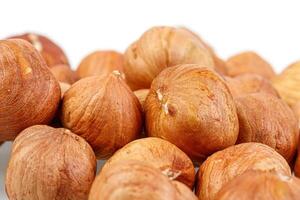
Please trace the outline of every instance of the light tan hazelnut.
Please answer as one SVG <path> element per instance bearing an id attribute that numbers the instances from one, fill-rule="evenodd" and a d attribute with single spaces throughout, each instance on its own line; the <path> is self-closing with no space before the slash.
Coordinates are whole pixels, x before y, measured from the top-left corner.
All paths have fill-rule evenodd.
<path id="1" fill-rule="evenodd" d="M 113 71 L 109 76 L 94 76 L 85 78 L 78 81 L 69 88 L 64 95 L 62 105 L 61 118 L 62 124 L 73 132 L 81 136 L 89 142 L 93 148 L 97 157 L 100 158 L 107 158 L 120 148 L 131 141 L 138 138 L 141 132 L 142 122 L 141 106 L 137 98 L 124 81 L 121 73 L 117 71 Z"/>
<path id="2" fill-rule="evenodd" d="M 152 81 L 163 69 L 180 64 L 198 64 L 207 67 L 214 68 L 214 62 L 208 50 L 193 37 L 189 34 L 179 28 L 167 27 L 154 27 L 145 32 L 142 36 L 127 49 L 124 56 L 125 61 L 124 70 L 127 82 L 133 91 L 150 87 Z"/>
<path id="3" fill-rule="evenodd" d="M 285 159 L 279 154 L 275 150 L 268 146 L 260 143 L 245 143 L 229 147 L 210 156 L 201 166 L 199 170 L 197 178 L 196 193 L 200 200 L 214 200 L 217 194 L 220 190 L 223 187 L 232 179 L 250 169 L 257 170 L 262 170 L 264 171 L 273 170 L 286 176 L 291 176 L 291 171 L 289 166 Z"/>
<path id="4" fill-rule="evenodd" d="M 80 79 L 91 76 L 105 76 L 109 75 L 112 71 L 117 70 L 121 72 L 123 72 L 124 59 L 122 54 L 115 51 L 95 51 L 84 58 L 79 65 L 76 71 L 79 78 Z"/>
<path id="5" fill-rule="evenodd" d="M 299 61 L 295 63 L 294 63 L 289 66 L 280 74 L 272 79 L 273 86 L 276 88 L 283 100 L 284 99 L 291 107 L 295 104 L 300 101 L 300 61 Z"/>
<path id="6" fill-rule="evenodd" d="M 135 160 L 142 161 L 146 164 L 158 169 L 164 174 L 171 180 L 177 180 L 185 184 L 189 187 L 192 188 L 194 184 L 195 170 L 192 162 L 188 156 L 177 147 L 169 142 L 159 138 L 150 137 L 136 140 L 129 143 L 115 153 L 106 163 L 103 168 L 111 167 L 110 165 L 123 160 Z"/>
<path id="7" fill-rule="evenodd" d="M 276 172 L 261 171 L 255 170 L 257 171 L 249 171 L 235 178 L 231 181 L 226 184 L 220 191 L 215 199 L 216 200 L 263 200 L 261 199 L 270 200 L 298 200 L 300 196 L 300 179 L 292 176 L 288 176 L 276 173 Z"/>
<path id="8" fill-rule="evenodd" d="M 235 98 L 239 122 L 239 134 L 237 143 L 252 142 L 259 142 L 267 145 L 273 148 L 289 162 L 293 159 L 298 145 L 299 133 L 298 122 L 293 112 L 287 104 L 282 100 L 272 95 L 261 93 L 254 93 Z"/>
<path id="9" fill-rule="evenodd" d="M 235 144 L 238 134 L 238 120 L 235 105 L 232 97 L 227 86 L 224 81 L 214 70 L 196 65 L 181 65 L 173 67 L 167 68 L 156 77 L 151 86 L 151 88 L 145 102 L 146 130 L 149 136 L 159 137 L 169 141 L 177 146 L 193 159 L 197 161 L 200 161 L 215 152 Z"/>
<path id="10" fill-rule="evenodd" d="M 226 63 L 227 69 L 227 75 L 232 77 L 243 74 L 248 73 L 252 73 L 260 75 L 267 79 L 272 79 L 275 75 L 275 73 L 271 65 L 256 53 L 251 51 L 246 51 L 248 52 L 243 52 L 233 56 L 228 59 Z"/>
<path id="11" fill-rule="evenodd" d="M 233 97 L 236 97 L 248 94 L 255 93 L 267 93 L 277 97 L 279 97 L 278 93 L 269 80 L 259 75 L 255 74 L 243 74 L 235 77 L 225 77 L 226 82 L 230 90 Z"/>
<path id="12" fill-rule="evenodd" d="M 65 83 L 72 84 L 77 81 L 75 80 L 77 79 L 74 71 L 72 71 L 70 67 L 68 65 L 64 65 L 60 64 L 61 65 L 56 65 L 51 67 L 50 70 L 55 77 L 59 82 L 63 82 Z"/>
<path id="13" fill-rule="evenodd" d="M 68 199 L 77 200 L 86 200 L 91 186 L 95 176 L 96 168 L 96 159 L 92 149 L 88 143 L 82 138 L 74 134 L 69 130 L 61 128 L 56 129 L 45 125 L 37 125 L 28 128 L 21 132 L 15 140 L 13 144 L 10 161 L 8 165 L 5 184 L 8 197 L 12 200 L 19 200 L 24 199 L 29 200 L 64 200 Z"/>

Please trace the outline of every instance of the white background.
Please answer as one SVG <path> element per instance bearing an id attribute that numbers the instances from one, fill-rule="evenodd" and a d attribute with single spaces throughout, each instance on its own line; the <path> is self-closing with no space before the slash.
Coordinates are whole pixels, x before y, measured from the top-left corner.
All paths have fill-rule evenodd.
<path id="1" fill-rule="evenodd" d="M 85 55 L 96 49 L 114 49 L 122 52 L 147 29 L 156 25 L 186 26 L 197 32 L 214 47 L 218 54 L 223 58 L 244 50 L 254 50 L 260 54 L 273 65 L 276 71 L 280 72 L 284 67 L 300 58 L 300 1 L 270 1 L 256 0 L 246 1 L 234 0 L 218 1 L 214 0 L 200 1 L 169 1 L 165 0 L 133 1 L 128 0 L 118 1 L 113 0 L 99 1 L 65 1 L 61 0 L 43 1 L 28 0 L 24 1 L 8 0 L 0 0 L 0 38 L 4 38 L 14 34 L 30 31 L 45 34 L 58 43 L 65 51 L 69 58 L 74 69 Z M 0 148 L 0 192 L 0 200 L 6 200 L 3 181 L 10 147 L 6 144 Z"/>

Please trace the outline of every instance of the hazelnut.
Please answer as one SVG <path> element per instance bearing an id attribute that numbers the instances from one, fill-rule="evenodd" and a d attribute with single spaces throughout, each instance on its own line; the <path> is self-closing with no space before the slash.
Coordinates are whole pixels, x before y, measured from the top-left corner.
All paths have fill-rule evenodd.
<path id="1" fill-rule="evenodd" d="M 92 149 L 85 140 L 66 129 L 60 128 L 56 129 L 45 125 L 36 125 L 23 130 L 15 140 L 12 149 L 11 157 L 8 165 L 5 184 L 7 194 L 10 199 L 51 200 L 55 199 L 60 200 L 70 199 L 83 200 L 87 199 L 89 191 L 95 176 L 96 166 L 96 159 Z"/>
<path id="2" fill-rule="evenodd" d="M 222 60 L 222 59 L 217 56 L 213 48 L 205 42 L 204 41 L 200 36 L 188 29 L 183 27 L 184 28 L 180 28 L 180 29 L 188 34 L 193 37 L 194 37 L 195 40 L 201 44 L 199 45 L 201 45 L 208 50 L 212 57 L 214 64 L 215 70 L 219 73 L 226 76 L 227 72 L 226 62 Z"/>
<path id="3" fill-rule="evenodd" d="M 300 195 L 300 179 L 295 177 L 278 174 L 274 172 L 267 172 L 256 170 L 252 170 L 254 171 L 249 171 L 235 178 L 223 187 L 217 195 L 216 200 L 237 200 L 235 199 L 244 200 L 259 200 L 263 199 L 274 200 L 298 200 Z"/>
<path id="4" fill-rule="evenodd" d="M 13 36 L 9 38 L 14 38 L 23 39 L 31 43 L 35 48 L 42 56 L 46 62 L 49 68 L 50 67 L 60 64 L 62 64 L 69 65 L 68 60 L 62 49 L 56 44 L 48 38 L 44 36 L 33 33 L 25 33 L 25 34 Z"/>
<path id="5" fill-rule="evenodd" d="M 273 86 L 276 88 L 283 100 L 284 99 L 291 107 L 295 104 L 300 101 L 300 78 L 299 80 L 300 72 L 300 61 L 297 62 L 289 66 L 280 74 L 272 79 Z"/>
<path id="6" fill-rule="evenodd" d="M 226 63 L 227 69 L 227 75 L 230 76 L 235 76 L 247 73 L 252 73 L 260 75 L 267 79 L 272 79 L 275 75 L 275 73 L 270 64 L 257 54 L 256 53 L 251 51 L 246 51 L 248 52 L 243 52 L 239 54 L 233 56 L 228 59 Z"/>
<path id="7" fill-rule="evenodd" d="M 85 78 L 78 81 L 74 84 L 71 87 L 64 95 L 62 105 L 61 118 L 62 124 L 73 132 L 81 136 L 89 142 L 93 148 L 98 158 L 107 158 L 124 145 L 137 138 L 141 132 L 142 122 L 141 106 L 137 98 L 127 85 L 123 79 L 121 73 L 117 71 L 114 71 L 107 76 L 94 76 Z"/>
<path id="8" fill-rule="evenodd" d="M 187 186 L 182 183 L 178 181 L 172 181 L 173 185 L 177 191 L 178 200 L 198 200 L 197 196 L 191 191 L 191 189 L 187 187 Z"/>
<path id="9" fill-rule="evenodd" d="M 51 66 L 50 70 L 56 79 L 60 82 L 69 83 L 67 84 L 72 84 L 76 81 L 76 77 L 75 72 L 72 71 L 68 65 L 56 65 L 52 67 Z"/>
<path id="10" fill-rule="evenodd" d="M 259 75 L 255 74 L 244 74 L 231 78 L 233 77 L 225 77 L 226 82 L 234 98 L 235 97 L 253 93 L 258 93 L 262 92 L 263 93 L 267 93 L 277 97 L 279 97 L 278 93 L 269 80 Z"/>
<path id="11" fill-rule="evenodd" d="M 298 126 L 300 129 L 300 101 L 296 103 L 291 107 L 298 121 Z"/>
<path id="12" fill-rule="evenodd" d="M 134 91 L 134 93 L 137 97 L 143 109 L 144 106 L 144 103 L 149 92 L 149 89 L 142 89 Z"/>
<path id="13" fill-rule="evenodd" d="M 290 167 L 284 158 L 273 149 L 266 145 L 259 143 L 245 143 L 229 147 L 221 151 L 215 153 L 206 160 L 201 166 L 198 173 L 196 189 L 196 193 L 200 199 L 210 200 L 214 200 L 219 190 L 235 177 L 243 173 L 247 170 L 253 169 L 254 170 L 262 170 L 264 171 L 273 170 L 284 175 L 289 176 L 291 175 Z"/>
<path id="14" fill-rule="evenodd" d="M 193 159 L 197 161 L 200 161 L 207 156 L 219 150 L 235 144 L 238 134 L 238 120 L 233 99 L 224 81 L 215 71 L 208 68 L 193 64 L 189 64 L 167 68 L 154 79 L 149 93 L 146 99 L 145 104 L 146 129 L 148 135 L 162 138 L 169 141 L 177 146 Z"/>
<path id="15" fill-rule="evenodd" d="M 180 64 L 199 64 L 208 67 L 214 67 L 213 59 L 207 49 L 196 40 L 196 39 L 186 32 L 180 29 L 171 27 L 154 27 L 144 33 L 139 40 L 132 44 L 126 51 L 124 57 L 125 61 L 124 70 L 127 82 L 133 91 L 134 90 L 141 89 L 150 87 L 152 81 L 163 69 Z"/>
<path id="16" fill-rule="evenodd" d="M 115 51 L 96 51 L 86 56 L 81 62 L 77 69 L 77 74 L 80 79 L 83 78 L 91 76 L 95 76 L 104 75 L 104 76 L 109 75 L 112 71 L 117 70 L 121 72 L 123 72 L 124 59 L 122 54 Z"/>
<path id="17" fill-rule="evenodd" d="M 61 97 L 62 99 L 64 94 L 71 86 L 71 85 L 67 83 L 61 82 L 59 82 L 60 87 L 61 91 Z"/>
<path id="18" fill-rule="evenodd" d="M 194 183 L 195 172 L 193 164 L 189 157 L 177 147 L 169 142 L 159 138 L 150 137 L 136 140 L 129 143 L 115 153 L 106 163 L 103 168 L 111 167 L 110 165 L 123 160 L 135 160 L 142 161 L 147 164 L 160 170 L 164 174 L 171 180 L 177 180 L 182 182 L 191 188 L 193 187 Z"/>
<path id="19" fill-rule="evenodd" d="M 235 98 L 239 122 L 239 134 L 237 143 L 252 142 L 259 142 L 267 145 L 273 148 L 289 162 L 293 159 L 296 151 L 299 138 L 299 134 L 298 123 L 293 112 L 285 102 L 278 98 L 268 94 L 262 93 L 254 93 Z"/>
<path id="20" fill-rule="evenodd" d="M 1 101 L 0 108 L 0 141 L 13 140 L 19 132 L 28 127 L 37 124 L 46 124 L 50 122 L 54 116 L 60 100 L 60 89 L 58 83 L 47 67 L 45 62 L 40 55 L 31 44 L 23 40 L 17 39 L 5 40 L 0 41 L 0 72 L 1 88 L 0 97 Z"/>
<path id="21" fill-rule="evenodd" d="M 101 199 L 114 200 L 168 200 L 178 200 L 178 193 L 172 182 L 158 170 L 147 165 L 141 162 L 128 160 L 130 161 L 122 161 L 114 164 L 104 170 L 101 170 L 100 174 L 96 178 L 92 185 L 91 190 L 89 196 L 89 200 L 97 200 Z"/>

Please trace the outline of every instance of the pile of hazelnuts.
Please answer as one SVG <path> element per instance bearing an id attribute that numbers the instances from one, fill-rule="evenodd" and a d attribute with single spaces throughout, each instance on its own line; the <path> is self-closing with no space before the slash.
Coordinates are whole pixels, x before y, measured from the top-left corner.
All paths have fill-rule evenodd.
<path id="1" fill-rule="evenodd" d="M 212 48 L 195 33 L 185 28 L 165 27 L 153 27 L 145 32 L 140 38 L 130 45 L 124 53 L 108 50 L 95 51 L 84 58 L 75 71 L 72 70 L 66 56 L 61 48 L 47 37 L 31 33 L 11 37 L 0 41 L 0 142 L 13 141 L 10 159 L 7 168 L 5 182 L 7 196 L 11 200 L 209 200 L 293 200 L 300 199 L 300 170 L 299 142 L 300 96 L 300 62 L 293 63 L 279 74 L 275 73 L 271 65 L 255 52 L 243 52 L 233 56 L 226 60 L 221 59 Z M 97 160 L 107 160 L 96 175 Z"/>

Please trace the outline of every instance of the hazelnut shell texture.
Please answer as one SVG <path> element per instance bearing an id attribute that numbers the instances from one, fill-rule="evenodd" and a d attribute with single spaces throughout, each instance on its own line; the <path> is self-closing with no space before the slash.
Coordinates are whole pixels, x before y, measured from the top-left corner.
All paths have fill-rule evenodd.
<path id="1" fill-rule="evenodd" d="M 279 154 L 275 150 L 268 146 L 260 143 L 245 143 L 229 147 L 212 155 L 202 164 L 199 170 L 197 178 L 196 193 L 200 200 L 214 200 L 216 196 L 220 189 L 226 185 L 232 179 L 248 170 L 262 170 L 264 171 L 273 170 L 284 175 L 289 176 L 291 175 L 291 171 L 289 166 L 285 159 Z"/>
<path id="2" fill-rule="evenodd" d="M 95 76 L 82 79 L 73 84 L 70 89 L 66 91 L 63 98 L 61 120 L 64 127 L 81 136 L 89 142 L 93 148 L 98 158 L 106 158 L 112 155 L 117 150 L 131 141 L 138 138 L 141 131 L 142 121 L 141 107 L 137 98 L 126 84 L 119 72 L 115 71 L 107 76 Z"/>
<path id="3" fill-rule="evenodd" d="M 5 184 L 7 194 L 10 199 L 51 200 L 55 199 L 58 200 L 86 200 L 91 186 L 95 176 L 96 168 L 96 159 L 92 149 L 88 143 L 82 138 L 63 128 L 56 129 L 45 125 L 37 125 L 28 128 L 21 132 L 14 142 L 12 148 L 11 157 L 8 165 Z"/>
<path id="4" fill-rule="evenodd" d="M 172 181 L 173 185 L 177 191 L 178 200 L 198 200 L 197 196 L 191 191 L 191 189 L 187 187 L 187 186 L 182 183 L 178 181 Z"/>
<path id="5" fill-rule="evenodd" d="M 235 178 L 223 187 L 216 197 L 216 200 L 234 200 L 238 199 L 241 200 L 260 200 L 264 199 L 269 200 L 298 200 L 300 196 L 300 179 L 294 177 L 278 174 L 274 172 L 254 171 L 251 170 Z"/>
<path id="6" fill-rule="evenodd" d="M 68 65 L 56 65 L 52 67 L 51 66 L 50 70 L 56 79 L 60 82 L 68 83 L 69 84 L 74 84 L 72 83 L 76 82 L 76 75 L 74 71 L 72 71 Z"/>
<path id="7" fill-rule="evenodd" d="M 251 73 L 258 74 L 266 78 L 266 79 L 270 79 L 274 77 L 275 73 L 271 65 L 265 60 L 256 53 L 251 51 L 246 51 L 248 52 L 243 52 L 233 56 L 228 59 L 226 63 L 227 69 L 227 75 L 232 77 L 243 74 L 247 73 Z"/>
<path id="8" fill-rule="evenodd" d="M 151 167 L 141 162 L 128 160 L 130 161 L 123 161 L 114 164 L 104 170 L 102 170 L 95 180 L 92 186 L 89 196 L 89 200 L 97 200 L 101 199 L 110 200 L 165 200 L 177 200 L 177 191 L 170 180 L 165 176 L 157 169 Z"/>
<path id="9" fill-rule="evenodd" d="M 181 182 L 192 188 L 194 184 L 195 173 L 193 164 L 189 157 L 182 151 L 177 147 L 171 143 L 165 140 L 159 138 L 151 137 L 140 139 L 131 142 L 126 145 L 115 153 L 106 163 L 103 168 L 106 168 L 117 162 L 124 160 L 133 160 L 142 161 L 146 164 L 158 169 L 164 174 L 171 180 L 176 180 Z"/>
<path id="10" fill-rule="evenodd" d="M 237 143 L 252 142 L 257 142 L 265 144 L 273 148 L 289 162 L 293 159 L 298 145 L 299 133 L 298 122 L 293 112 L 287 104 L 282 100 L 272 95 L 261 93 L 252 93 L 254 94 L 245 95 L 235 99 L 239 121 L 239 134 Z"/>
<path id="11" fill-rule="evenodd" d="M 291 106 L 292 106 L 300 101 L 300 61 L 297 62 L 289 66 L 280 74 L 272 79 L 272 83 L 279 93 L 282 99 L 283 99 Z"/>
<path id="12" fill-rule="evenodd" d="M 235 105 L 232 97 L 227 86 L 222 78 L 213 70 L 208 68 L 189 64 L 191 65 L 183 65 L 167 68 L 157 76 L 153 82 L 149 93 L 146 99 L 145 104 L 146 129 L 148 136 L 159 137 L 169 141 L 177 146 L 193 159 L 199 161 L 213 153 L 235 144 L 238 134 L 238 120 Z"/>
<path id="13" fill-rule="evenodd" d="M 177 28 L 167 27 L 153 27 L 147 31 L 135 42 L 126 50 L 124 57 L 125 61 L 124 70 L 127 82 L 130 87 L 133 90 L 149 88 L 153 79 L 165 68 L 181 64 L 199 64 L 208 67 L 214 67 L 213 59 L 207 49 L 188 33 Z"/>
<path id="14" fill-rule="evenodd" d="M 115 51 L 97 51 L 88 55 L 82 60 L 77 69 L 77 74 L 80 79 L 83 78 L 91 76 L 104 76 L 109 75 L 112 71 L 117 70 L 121 72 L 123 72 L 124 61 L 123 54 L 120 53 Z"/>
<path id="15" fill-rule="evenodd" d="M 60 101 L 60 88 L 58 83 L 49 70 L 44 60 L 31 44 L 23 40 L 17 39 L 5 40 L 0 41 L 0 83 L 1 87 L 0 96 L 0 141 L 13 140 L 19 132 L 28 127 L 37 124 L 48 124 L 54 116 Z"/>
<path id="16" fill-rule="evenodd" d="M 35 48 L 42 56 L 46 62 L 49 68 L 56 65 L 61 64 L 69 65 L 68 59 L 62 49 L 56 44 L 48 38 L 44 36 L 38 34 L 32 33 L 25 33 L 27 34 L 13 36 L 9 38 L 14 38 L 23 39 L 31 43 Z"/>
<path id="17" fill-rule="evenodd" d="M 279 97 L 279 95 L 277 91 L 269 80 L 259 75 L 255 74 L 242 74 L 235 77 L 225 77 L 226 82 L 228 86 L 233 97 L 237 97 L 253 93 L 265 93 L 270 94 L 274 96 Z"/>

